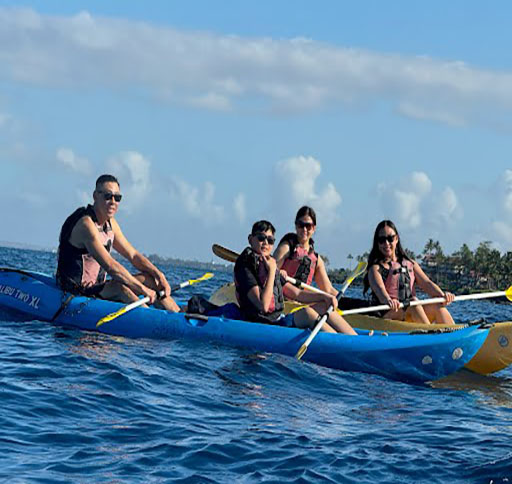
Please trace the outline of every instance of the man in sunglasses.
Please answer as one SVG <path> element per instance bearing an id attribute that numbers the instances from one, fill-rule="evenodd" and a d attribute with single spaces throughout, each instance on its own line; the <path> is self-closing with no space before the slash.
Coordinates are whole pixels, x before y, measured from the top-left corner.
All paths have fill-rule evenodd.
<path id="1" fill-rule="evenodd" d="M 158 305 L 168 310 L 176 312 L 180 309 L 170 295 L 170 286 L 164 274 L 128 242 L 114 217 L 121 201 L 120 185 L 116 177 L 107 174 L 98 177 L 93 195 L 94 204 L 79 208 L 67 218 L 62 227 L 59 240 L 58 263 L 56 278 L 58 284 L 63 290 L 75 294 L 129 303 L 137 300 L 139 295 L 148 296 L 152 305 L 157 299 L 157 292 L 163 291 L 164 296 L 158 300 Z M 130 262 L 141 273 L 133 275 L 111 256 L 112 247 Z M 112 279 L 106 280 L 107 273 Z"/>

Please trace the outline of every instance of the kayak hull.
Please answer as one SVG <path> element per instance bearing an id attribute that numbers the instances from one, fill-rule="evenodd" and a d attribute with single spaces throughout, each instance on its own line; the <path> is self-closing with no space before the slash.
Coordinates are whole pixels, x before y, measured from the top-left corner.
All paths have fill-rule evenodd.
<path id="1" fill-rule="evenodd" d="M 308 337 L 311 331 L 228 319 L 221 317 L 204 317 L 168 312 L 151 308 L 137 308 L 99 327 L 95 325 L 100 318 L 121 308 L 121 303 L 70 295 L 59 290 L 51 277 L 42 274 L 2 269 L 0 273 L 0 307 L 17 313 L 28 319 L 51 321 L 57 324 L 113 335 L 134 338 L 175 339 L 180 338 L 206 341 L 293 356 Z M 318 333 L 302 359 L 327 367 L 347 371 L 355 371 L 379 374 L 388 378 L 417 383 L 436 380 L 455 372 L 471 360 L 487 338 L 489 330 L 474 326 L 446 333 L 414 335 L 396 333 L 388 336 L 377 333 L 371 337 L 364 333 L 357 337 L 338 334 Z"/>
<path id="2" fill-rule="evenodd" d="M 500 371 L 512 364 L 512 322 L 508 321 L 496 323 L 490 328 L 488 337 L 478 352 L 464 367 L 476 373 L 485 375 Z M 368 315 L 360 314 L 358 315 L 346 315 L 346 320 L 355 328 L 368 330 L 372 329 L 380 331 L 393 332 L 400 332 L 416 330 L 430 330 L 433 328 L 449 328 L 454 326 L 438 324 L 432 325 L 391 320 L 375 317 Z"/>
<path id="3" fill-rule="evenodd" d="M 504 321 L 495 324 L 490 330 L 489 335 L 479 351 L 465 366 L 469 370 L 484 375 L 500 371 L 512 364 L 512 321 Z M 453 325 L 432 325 L 392 320 L 374 317 L 368 314 L 355 314 L 343 316 L 351 326 L 357 329 L 372 330 L 388 332 L 406 332 L 422 330 L 427 331 L 434 329 L 453 328 Z M 235 300 L 234 284 L 227 284 L 218 289 L 209 301 L 215 304 L 222 305 Z M 295 302 L 287 302 L 285 311 L 289 312 L 298 307 Z M 360 300 L 360 306 L 364 306 L 366 301 Z M 357 306 L 356 301 L 352 300 L 351 305 Z"/>

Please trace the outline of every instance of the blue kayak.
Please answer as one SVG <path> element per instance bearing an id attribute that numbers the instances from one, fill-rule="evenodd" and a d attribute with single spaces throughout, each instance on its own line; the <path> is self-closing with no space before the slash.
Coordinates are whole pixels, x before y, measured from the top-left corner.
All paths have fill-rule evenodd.
<path id="1" fill-rule="evenodd" d="M 294 356 L 311 331 L 216 317 L 173 313 L 151 308 L 138 308 L 96 328 L 99 319 L 122 308 L 124 304 L 103 300 L 71 295 L 60 290 L 56 285 L 53 277 L 39 273 L 14 269 L 0 268 L 0 309 L 21 320 L 35 320 L 48 321 L 61 325 L 108 334 L 133 338 L 176 339 L 182 338 L 202 340 L 255 350 Z M 359 336 L 325 333 L 319 333 L 309 346 L 303 360 L 334 369 L 372 373 L 399 380 L 418 383 L 435 380 L 458 371 L 476 354 L 487 337 L 489 329 L 479 326 L 469 326 L 454 330 L 417 334 L 376 332 L 370 337 L 366 331 L 360 331 Z"/>

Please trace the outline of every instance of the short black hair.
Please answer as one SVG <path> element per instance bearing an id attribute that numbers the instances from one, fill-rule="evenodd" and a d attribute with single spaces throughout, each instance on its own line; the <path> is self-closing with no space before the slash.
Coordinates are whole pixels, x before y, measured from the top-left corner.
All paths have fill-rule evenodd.
<path id="1" fill-rule="evenodd" d="M 109 182 L 113 182 L 117 183 L 120 188 L 120 184 L 118 180 L 115 176 L 108 174 L 104 174 L 100 176 L 99 176 L 97 180 L 96 181 L 96 190 L 97 190 L 105 183 Z"/>
<path id="2" fill-rule="evenodd" d="M 256 222 L 255 222 L 252 227 L 251 235 L 254 235 L 258 233 L 265 232 L 269 230 L 274 234 L 275 234 L 276 230 L 272 223 L 266 220 L 261 220 Z"/>

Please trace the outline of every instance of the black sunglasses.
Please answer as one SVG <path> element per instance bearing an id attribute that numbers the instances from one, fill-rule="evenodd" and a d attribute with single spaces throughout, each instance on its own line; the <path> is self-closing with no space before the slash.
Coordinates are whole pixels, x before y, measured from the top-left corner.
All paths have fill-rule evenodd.
<path id="1" fill-rule="evenodd" d="M 390 235 L 386 236 L 379 236 L 377 239 L 379 244 L 382 244 L 387 241 L 388 242 L 391 244 L 395 239 L 396 235 Z"/>
<path id="2" fill-rule="evenodd" d="M 122 199 L 122 194 L 109 192 L 98 191 L 98 193 L 104 194 L 103 195 L 105 201 L 109 201 L 113 198 L 115 201 L 119 203 Z"/>
<path id="3" fill-rule="evenodd" d="M 273 236 L 262 234 L 264 233 L 257 233 L 259 234 L 254 234 L 254 237 L 256 237 L 258 241 L 263 242 L 266 240 L 267 241 L 269 245 L 273 245 L 275 243 L 275 239 Z"/>
<path id="4" fill-rule="evenodd" d="M 297 221 L 296 222 L 296 226 L 300 228 L 306 228 L 307 230 L 311 230 L 314 226 L 314 224 L 310 222 L 306 222 L 299 220 Z"/>

